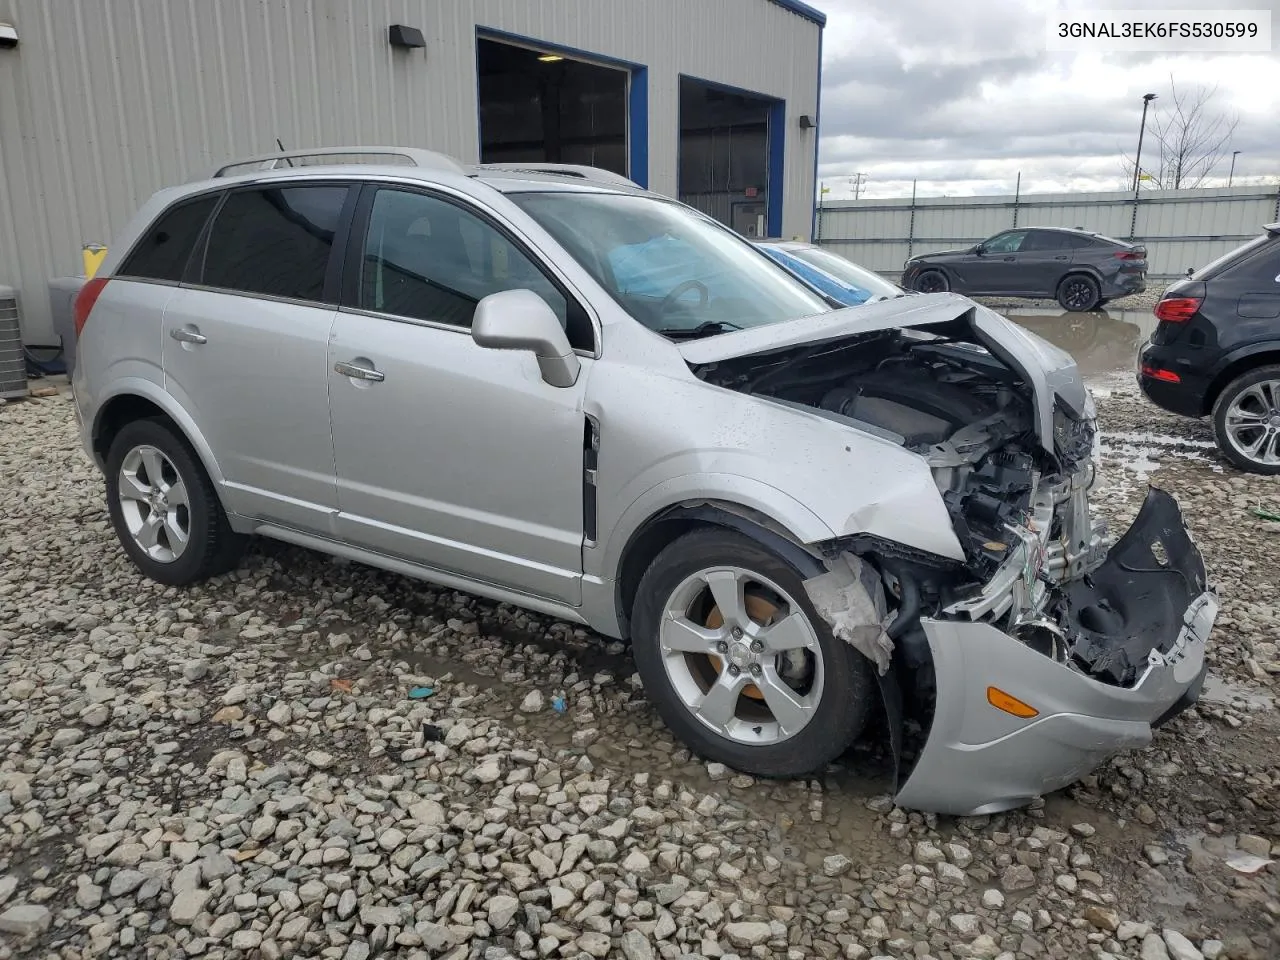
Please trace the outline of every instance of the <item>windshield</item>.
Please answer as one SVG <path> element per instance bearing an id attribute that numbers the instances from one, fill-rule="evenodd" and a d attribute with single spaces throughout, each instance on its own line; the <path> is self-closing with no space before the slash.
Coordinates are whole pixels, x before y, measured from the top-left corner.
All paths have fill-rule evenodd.
<path id="1" fill-rule="evenodd" d="M 896 285 L 873 272 L 859 266 L 837 254 L 816 247 L 804 247 L 800 248 L 786 248 L 784 252 L 821 270 L 861 292 L 866 294 L 866 300 L 881 297 L 889 298 L 900 296 L 904 291 Z"/>
<path id="2" fill-rule="evenodd" d="M 682 205 L 638 195 L 556 192 L 510 194 L 511 199 L 550 233 L 630 315 L 648 327 L 667 336 L 687 338 L 776 323 L 829 311 L 826 302 L 738 235 Z"/>

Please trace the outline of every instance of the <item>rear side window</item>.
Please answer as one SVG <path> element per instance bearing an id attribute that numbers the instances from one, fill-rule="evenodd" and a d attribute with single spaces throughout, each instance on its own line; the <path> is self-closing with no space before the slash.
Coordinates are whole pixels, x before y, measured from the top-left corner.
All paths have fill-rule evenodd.
<path id="1" fill-rule="evenodd" d="M 171 207 L 156 220 L 117 272 L 117 276 L 176 282 L 181 282 L 189 258 L 209 217 L 217 203 L 218 194 L 179 203 Z"/>
<path id="2" fill-rule="evenodd" d="M 1225 273 L 1246 261 L 1250 261 L 1270 244 L 1280 249 L 1280 239 L 1268 232 L 1259 236 L 1209 263 L 1192 274 L 1193 280 L 1210 280 Z"/>
<path id="3" fill-rule="evenodd" d="M 1082 244 L 1077 242 L 1080 238 L 1072 234 L 1049 231 L 1032 231 L 1023 242 L 1020 248 L 1021 252 L 1032 251 L 1055 251 L 1071 249 Z"/>
<path id="4" fill-rule="evenodd" d="M 309 301 L 324 301 L 325 278 L 348 190 L 346 186 L 312 185 L 248 190 L 231 193 L 219 211 L 210 230 L 201 283 L 209 287 Z"/>

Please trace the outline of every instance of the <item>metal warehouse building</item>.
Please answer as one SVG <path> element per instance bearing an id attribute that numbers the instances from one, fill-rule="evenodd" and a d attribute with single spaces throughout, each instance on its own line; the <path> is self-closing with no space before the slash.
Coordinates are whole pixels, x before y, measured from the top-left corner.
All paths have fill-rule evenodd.
<path id="1" fill-rule="evenodd" d="M 79 274 L 84 243 L 107 243 L 147 196 L 162 186 L 201 177 L 234 158 L 286 149 L 355 144 L 389 144 L 437 149 L 467 162 L 566 162 L 607 167 L 659 192 L 683 199 L 748 235 L 810 236 L 813 212 L 822 13 L 796 0 L 58 0 L 0 0 L 0 284 L 18 288 L 26 343 L 56 344 L 48 281 Z"/>

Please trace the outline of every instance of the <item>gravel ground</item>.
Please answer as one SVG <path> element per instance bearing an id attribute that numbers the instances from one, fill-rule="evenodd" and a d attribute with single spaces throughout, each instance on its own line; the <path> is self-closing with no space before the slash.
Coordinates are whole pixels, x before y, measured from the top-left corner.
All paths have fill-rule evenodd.
<path id="1" fill-rule="evenodd" d="M 1000 958 L 1268 959 L 1280 956 L 1280 893 L 1272 857 L 1280 853 L 1276 695 L 1278 538 L 1249 508 L 1280 500 L 1276 481 L 1238 475 L 1218 462 L 1203 426 L 1154 412 L 1120 379 L 1098 384 L 1103 427 L 1100 507 L 1116 521 L 1134 516 L 1148 476 L 1179 496 L 1221 589 L 1224 606 L 1211 656 L 1216 677 L 1206 700 L 1160 732 L 1151 747 L 1116 759 L 1071 789 L 1014 814 L 953 820 L 894 809 L 883 755 L 862 747 L 812 782 L 762 783 L 695 761 L 663 729 L 639 689 L 626 649 L 570 625 L 278 544 L 259 543 L 234 574 L 185 591 L 142 580 L 113 541 L 99 477 L 80 452 L 66 396 L 0 405 L 0 957 L 460 958 Z"/>
<path id="2" fill-rule="evenodd" d="M 1150 310 L 1160 299 L 1169 282 L 1161 280 L 1149 280 L 1146 289 L 1143 293 L 1108 301 L 1101 309 L 1105 311 L 1116 310 Z M 1009 312 L 1016 312 L 1019 307 L 1031 306 L 1040 307 L 1058 307 L 1057 300 L 1002 297 L 974 297 L 975 301 L 991 308 Z"/>

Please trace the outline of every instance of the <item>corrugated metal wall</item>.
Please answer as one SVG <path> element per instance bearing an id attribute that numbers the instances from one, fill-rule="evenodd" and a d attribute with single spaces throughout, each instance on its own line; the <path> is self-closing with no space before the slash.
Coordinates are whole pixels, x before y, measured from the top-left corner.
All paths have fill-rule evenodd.
<path id="1" fill-rule="evenodd" d="M 1280 187 L 1240 186 L 1234 188 L 1141 192 L 1136 208 L 1130 192 L 1026 195 L 951 198 L 838 201 L 823 203 L 818 210 L 819 241 L 861 265 L 893 276 L 900 273 L 908 257 L 945 249 L 966 247 L 1013 226 L 1080 227 L 1126 241 L 1131 235 L 1148 246 L 1151 278 L 1181 277 L 1187 268 L 1203 265 L 1260 233 L 1262 225 L 1280 221 Z"/>
<path id="2" fill-rule="evenodd" d="M 358 143 L 391 143 L 434 148 L 474 162 L 478 149 L 475 43 L 477 25 L 648 65 L 649 186 L 665 194 L 676 194 L 680 72 L 787 100 L 783 234 L 810 235 L 816 131 L 798 129 L 800 114 L 816 115 L 819 25 L 767 0 L 214 0 L 0 0 L 0 20 L 16 24 L 21 45 L 0 52 L 0 282 L 20 287 L 27 342 L 53 342 L 45 282 L 49 277 L 79 273 L 81 243 L 107 242 L 155 188 L 201 176 L 229 158 L 274 150 L 277 136 L 290 148 Z M 386 40 L 392 22 L 417 26 L 428 40 L 426 50 L 393 50 Z"/>

